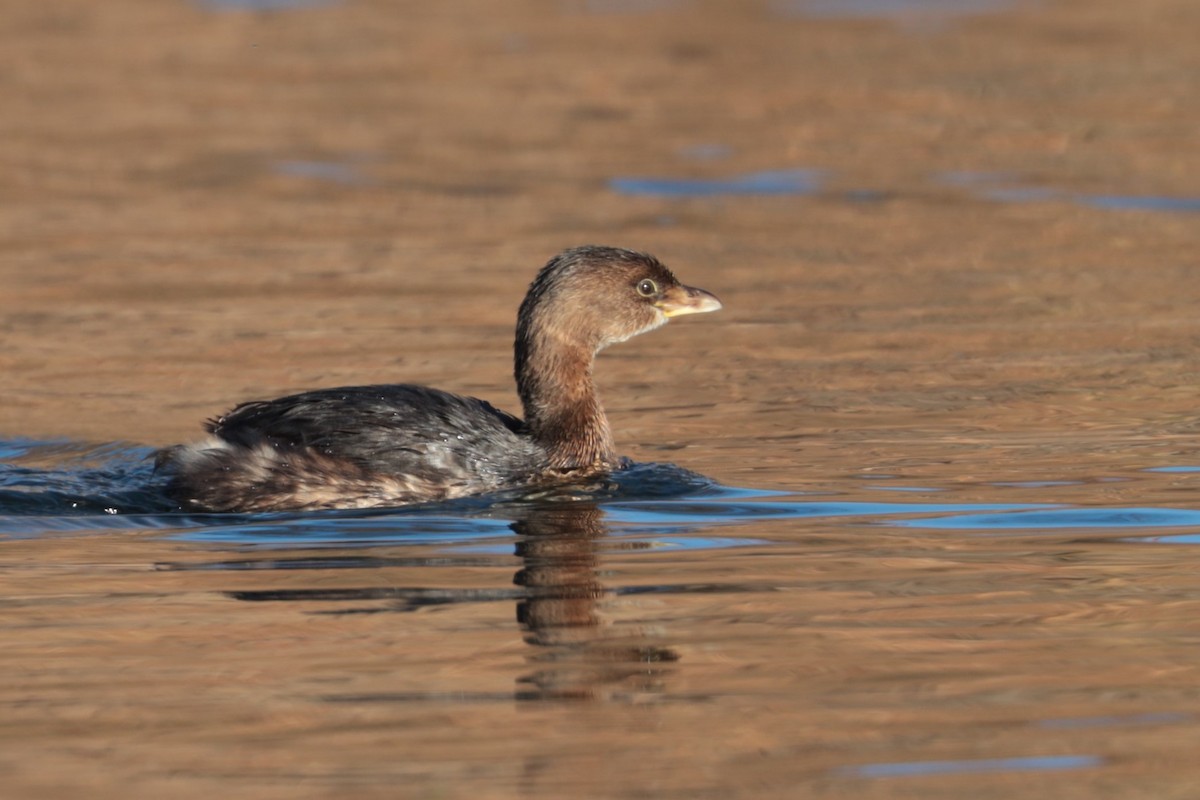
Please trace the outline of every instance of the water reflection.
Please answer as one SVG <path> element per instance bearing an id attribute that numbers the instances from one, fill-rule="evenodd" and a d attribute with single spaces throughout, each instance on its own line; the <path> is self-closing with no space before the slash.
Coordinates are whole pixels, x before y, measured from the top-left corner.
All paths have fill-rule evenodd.
<path id="1" fill-rule="evenodd" d="M 671 663 L 679 660 L 677 651 L 651 640 L 645 630 L 613 627 L 603 616 L 603 602 L 614 595 L 600 580 L 598 552 L 608 534 L 603 511 L 593 503 L 572 503 L 528 509 L 528 515 L 512 524 L 519 537 L 516 550 L 523 563 L 513 582 L 526 589 L 526 597 L 517 604 L 517 619 L 525 632 L 524 640 L 537 650 L 529 659 L 535 670 L 519 679 L 521 699 L 630 699 L 661 692 Z"/>
<path id="2" fill-rule="evenodd" d="M 615 548 L 604 511 L 596 503 L 572 501 L 522 506 L 509 528 L 516 534 L 515 552 L 522 562 L 512 581 L 519 589 L 495 588 L 448 589 L 391 586 L 347 588 L 247 590 L 227 592 L 227 596 L 243 602 L 320 601 L 357 604 L 319 613 L 346 614 L 408 612 L 434 605 L 515 601 L 515 618 L 533 652 L 527 657 L 532 671 L 517 677 L 514 700 L 602 700 L 632 702 L 662 692 L 669 665 L 679 659 L 677 652 L 637 626 L 613 625 L 604 614 L 604 603 L 625 592 L 605 585 L 601 580 L 600 554 Z M 408 694 L 329 697 L 340 702 L 410 701 L 420 699 Z M 617 544 L 618 549 L 647 549 L 645 542 L 627 541 Z M 346 563 L 328 564 L 306 560 L 306 568 L 345 567 Z M 459 699 L 476 702 L 498 698 L 467 695 Z M 673 587 L 681 592 L 696 587 Z M 382 601 L 384 605 L 363 605 Z"/>

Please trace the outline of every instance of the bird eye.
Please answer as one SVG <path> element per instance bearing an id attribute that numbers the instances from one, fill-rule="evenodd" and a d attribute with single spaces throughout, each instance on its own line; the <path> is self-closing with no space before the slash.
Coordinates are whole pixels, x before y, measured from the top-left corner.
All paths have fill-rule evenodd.
<path id="1" fill-rule="evenodd" d="M 656 295 L 658 292 L 658 286 L 652 279 L 643 279 L 638 283 L 636 288 L 638 293 L 644 297 L 650 297 Z"/>

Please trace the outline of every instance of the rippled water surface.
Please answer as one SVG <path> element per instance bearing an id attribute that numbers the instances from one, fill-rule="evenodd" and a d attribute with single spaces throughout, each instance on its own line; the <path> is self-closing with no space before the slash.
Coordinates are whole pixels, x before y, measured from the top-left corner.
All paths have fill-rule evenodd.
<path id="1" fill-rule="evenodd" d="M 1195 597 L 1191 549 L 1160 546 L 1200 542 L 1200 509 L 1114 504 L 1104 496 L 1112 483 L 1138 483 L 1152 496 L 1196 468 L 1186 464 L 1091 480 L 1007 482 L 972 489 L 909 485 L 898 475 L 863 475 L 800 494 L 727 487 L 667 463 L 641 465 L 594 484 L 528 497 L 504 495 L 394 510 L 257 515 L 187 515 L 174 512 L 157 494 L 147 448 L 0 441 L 0 528 L 9 587 L 0 615 L 22 648 L 53 645 L 57 655 L 18 677 L 3 693 L 10 723 L 42 736 L 81 714 L 107 714 L 129 730 L 116 761 L 129 769 L 167 742 L 185 743 L 202 759 L 223 740 L 254 741 L 257 757 L 243 777 L 266 782 L 299 738 L 315 737 L 340 754 L 305 766 L 304 778 L 381 789 L 398 781 L 417 781 L 430 793 L 498 782 L 557 797 L 600 780 L 594 771 L 622 765 L 600 783 L 631 792 L 676 762 L 636 755 L 702 725 L 716 726 L 706 764 L 749 781 L 756 765 L 769 764 L 781 790 L 790 782 L 860 785 L 860 791 L 946 790 L 975 774 L 1053 786 L 1075 774 L 1118 772 L 1132 751 L 1185 760 L 1198 727 L 1192 707 Z M 621 748 L 606 755 L 575 747 L 577 727 L 621 730 Z M 192 740 L 189 727 L 215 724 L 216 740 Z M 709 784 L 686 776 L 672 778 L 683 794 Z M 115 677 L 96 684 L 99 663 Z"/>

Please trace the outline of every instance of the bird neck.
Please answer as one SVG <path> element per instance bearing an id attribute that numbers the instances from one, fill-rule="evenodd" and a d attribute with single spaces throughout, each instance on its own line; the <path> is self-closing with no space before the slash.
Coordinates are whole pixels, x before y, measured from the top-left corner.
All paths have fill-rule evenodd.
<path id="1" fill-rule="evenodd" d="M 549 453 L 551 468 L 562 469 L 605 468 L 615 463 L 616 455 L 607 419 L 596 392 L 592 374 L 595 350 L 587 345 L 562 339 L 542 338 L 535 341 L 518 337 L 515 358 L 516 383 L 523 406 L 526 423 L 532 438 Z"/>

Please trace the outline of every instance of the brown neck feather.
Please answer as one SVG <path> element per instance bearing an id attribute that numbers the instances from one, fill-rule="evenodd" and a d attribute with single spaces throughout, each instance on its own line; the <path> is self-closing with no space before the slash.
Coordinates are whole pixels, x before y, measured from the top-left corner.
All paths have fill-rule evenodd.
<path id="1" fill-rule="evenodd" d="M 518 336 L 516 355 L 516 378 L 527 425 L 533 438 L 549 452 L 552 469 L 576 469 L 611 466 L 616 459 L 608 422 L 595 390 L 592 373 L 595 351 L 586 346 L 562 340 L 525 338 Z"/>

